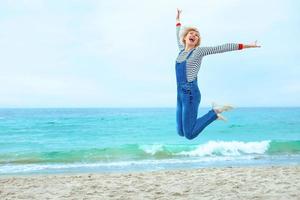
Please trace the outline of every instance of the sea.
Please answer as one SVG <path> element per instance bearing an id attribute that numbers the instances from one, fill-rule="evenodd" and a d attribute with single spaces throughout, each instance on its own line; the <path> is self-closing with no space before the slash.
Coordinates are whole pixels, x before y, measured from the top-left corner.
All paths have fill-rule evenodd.
<path id="1" fill-rule="evenodd" d="M 209 125 L 196 139 L 190 140 L 179 136 L 176 131 L 176 108 L 25 108 L 6 108 L 0 109 L 0 175 L 48 174 L 57 173 L 88 173 L 99 172 L 103 173 L 120 172 L 137 172 L 163 170 L 220 167 L 295 165 L 300 165 L 300 108 L 266 108 L 261 107 L 257 108 L 238 108 L 223 114 L 229 120 L 225 122 L 218 120 Z M 210 108 L 200 108 L 199 117 L 207 112 Z"/>

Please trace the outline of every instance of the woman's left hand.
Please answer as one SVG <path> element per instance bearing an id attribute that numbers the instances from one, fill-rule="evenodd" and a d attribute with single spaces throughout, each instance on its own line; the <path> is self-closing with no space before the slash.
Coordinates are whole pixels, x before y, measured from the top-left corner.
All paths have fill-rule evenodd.
<path id="1" fill-rule="evenodd" d="M 244 43 L 243 48 L 259 48 L 262 46 L 258 45 L 257 44 L 257 39 L 254 43 L 250 44 L 245 44 Z"/>

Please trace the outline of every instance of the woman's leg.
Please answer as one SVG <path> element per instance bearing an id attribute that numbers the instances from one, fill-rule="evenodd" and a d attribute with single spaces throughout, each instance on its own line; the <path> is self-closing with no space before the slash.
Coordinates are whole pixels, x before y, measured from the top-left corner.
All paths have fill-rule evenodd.
<path id="1" fill-rule="evenodd" d="M 203 130 L 206 127 L 212 122 L 217 119 L 217 115 L 215 111 L 213 110 L 209 111 L 208 113 L 197 119 L 198 109 L 200 102 L 201 97 L 198 88 L 192 88 L 191 90 L 186 92 L 184 95 L 182 107 L 183 109 L 183 131 L 186 138 L 191 140 L 192 139 L 196 138 Z"/>
<path id="2" fill-rule="evenodd" d="M 194 125 L 192 133 L 193 136 L 192 137 L 194 138 L 198 136 L 203 130 L 206 127 L 211 123 L 217 119 L 218 117 L 215 111 L 214 110 L 210 110 L 208 113 L 197 119 L 195 124 Z"/>
<path id="3" fill-rule="evenodd" d="M 192 139 L 194 138 L 193 133 L 193 128 L 195 123 L 196 123 L 199 103 L 197 103 L 193 97 L 187 96 L 188 97 L 184 98 L 182 108 L 183 106 L 182 118 L 183 124 L 183 128 L 184 136 L 188 139 Z"/>
<path id="4" fill-rule="evenodd" d="M 182 124 L 182 103 L 179 95 L 177 92 L 177 106 L 176 115 L 177 129 L 177 133 L 181 136 L 183 137 L 184 136 Z"/>

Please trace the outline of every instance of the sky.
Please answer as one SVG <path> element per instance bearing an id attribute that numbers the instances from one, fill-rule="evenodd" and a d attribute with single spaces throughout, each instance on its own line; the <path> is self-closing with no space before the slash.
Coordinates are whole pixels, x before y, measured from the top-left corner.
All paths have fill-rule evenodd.
<path id="1" fill-rule="evenodd" d="M 96 0 L 0 0 L 0 73 L 0 107 L 148 107 L 176 107 L 175 59 L 178 53 L 175 30 L 176 7 L 182 9 L 181 21 L 183 26 L 194 26 L 199 28 L 202 39 L 201 46 L 213 46 L 228 43 L 251 43 L 257 39 L 262 48 L 256 49 L 248 49 L 204 57 L 198 76 L 198 82 L 202 97 L 200 107 L 210 106 L 211 102 L 229 103 L 237 107 L 268 106 L 282 107 L 300 106 L 300 63 L 299 59 L 300 29 L 300 2 L 296 0 L 187 0 L 112 0 L 108 1 Z"/>

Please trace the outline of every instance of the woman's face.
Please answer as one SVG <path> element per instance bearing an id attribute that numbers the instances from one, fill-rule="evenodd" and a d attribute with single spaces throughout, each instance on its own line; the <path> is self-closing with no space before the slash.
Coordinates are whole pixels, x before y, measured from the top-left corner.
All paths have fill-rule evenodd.
<path id="1" fill-rule="evenodd" d="M 187 46 L 191 46 L 195 47 L 199 40 L 199 34 L 195 31 L 189 31 L 185 38 L 185 42 Z"/>

